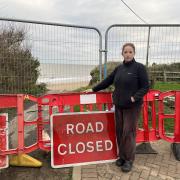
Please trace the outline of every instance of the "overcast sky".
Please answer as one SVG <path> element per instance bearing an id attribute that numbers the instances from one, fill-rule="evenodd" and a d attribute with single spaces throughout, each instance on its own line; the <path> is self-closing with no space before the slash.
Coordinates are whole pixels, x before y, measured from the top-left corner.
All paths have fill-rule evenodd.
<path id="1" fill-rule="evenodd" d="M 98 27 L 101 31 L 105 29 L 112 24 L 129 23 L 144 23 L 136 17 L 120 0 L 0 0 L 0 17 L 13 18 L 32 20 L 56 22 L 60 23 L 75 24 L 93 26 Z M 180 13 L 179 9 L 180 5 L 180 0 L 124 0 L 137 14 L 147 22 L 151 24 L 158 23 L 163 23 L 167 24 L 172 23 L 180 23 Z"/>
<path id="2" fill-rule="evenodd" d="M 112 24 L 143 24 L 145 23 L 141 20 L 130 11 L 121 0 L 0 0 L 0 17 L 5 18 L 9 18 L 29 20 L 70 24 L 89 26 L 93 26 L 99 29 L 104 37 L 105 30 Z M 32 47 L 33 54 L 39 58 L 43 62 L 52 62 L 55 58 L 59 62 L 60 60 L 73 62 L 75 64 L 76 59 L 80 60 L 82 57 L 82 61 L 86 63 L 90 59 L 97 63 L 99 55 L 98 37 L 96 32 L 96 36 L 89 35 L 85 35 L 80 30 L 80 32 L 75 29 L 68 31 L 66 28 L 64 32 L 62 28 L 57 29 L 54 27 L 42 27 L 39 25 L 35 26 L 27 26 L 31 35 L 32 44 L 29 40 Z M 180 5 L 180 0 L 124 0 L 134 11 L 138 15 L 149 24 L 180 24 L 180 13 L 179 9 Z M 150 56 L 152 63 L 154 62 L 163 63 L 165 58 L 167 62 L 179 62 L 180 58 L 180 49 L 179 45 L 180 41 L 180 28 L 175 27 L 171 29 L 165 29 L 161 28 L 151 32 L 150 45 Z M 124 42 L 134 42 L 137 48 L 137 57 L 145 64 L 147 44 L 147 30 L 134 28 L 132 31 L 125 28 L 124 30 L 120 29 L 115 32 L 115 38 L 118 43 L 115 42 L 109 43 L 108 55 L 108 59 L 113 60 L 119 60 L 120 55 L 120 48 Z M 103 41 L 103 48 L 104 46 L 104 39 Z"/>

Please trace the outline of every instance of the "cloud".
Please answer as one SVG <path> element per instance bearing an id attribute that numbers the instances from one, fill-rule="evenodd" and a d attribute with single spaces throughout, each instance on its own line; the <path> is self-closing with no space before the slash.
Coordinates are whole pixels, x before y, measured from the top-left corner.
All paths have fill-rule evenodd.
<path id="1" fill-rule="evenodd" d="M 178 9 L 179 6 L 180 8 L 180 1 L 176 0 L 154 0 L 149 1 L 137 0 L 129 0 L 127 1 L 126 1 L 138 14 L 139 15 L 145 19 L 148 23 L 152 24 L 159 23 L 163 23 L 167 24 L 172 23 L 180 23 L 180 18 L 179 20 L 180 13 Z"/>
<path id="2" fill-rule="evenodd" d="M 40 20 L 45 21 L 49 21 L 48 14 L 53 14 L 54 11 L 53 10 L 54 8 L 53 3 L 54 5 L 53 1 L 49 0 L 33 0 L 29 1 L 17 0 L 6 0 L 5 4 L 6 6 L 5 8 L 1 10 L 0 15 L 1 17 L 12 18 L 24 19 L 27 20 L 27 19 L 31 20 L 35 20 L 39 21 Z"/>
<path id="3" fill-rule="evenodd" d="M 104 33 L 107 28 L 108 27 L 113 24 L 144 24 L 119 0 L 110 0 L 112 1 L 98 0 L 95 1 L 91 0 L 34 0 L 29 1 L 19 0 L 7 0 L 2 3 L 6 3 L 6 8 L 1 10 L 0 15 L 4 17 L 26 19 L 41 21 L 57 22 L 62 23 L 84 25 L 97 27 L 102 32 L 104 38 Z M 59 59 L 60 55 L 62 56 L 64 60 L 68 59 L 73 60 L 69 56 L 74 57 L 74 61 L 85 58 L 89 60 L 93 58 L 95 62 L 98 57 L 98 46 L 95 45 L 97 51 L 94 51 L 94 45 L 86 46 L 92 38 L 92 36 L 82 32 L 81 36 L 76 36 L 78 31 L 79 30 L 66 30 L 66 33 L 62 30 L 56 31 L 54 28 L 37 25 L 31 26 L 33 28 L 32 33 L 33 35 L 32 46 L 34 54 L 41 59 L 49 57 L 49 59 Z M 162 24 L 163 23 L 167 24 L 172 23 L 180 23 L 180 13 L 179 9 L 180 5 L 180 0 L 153 0 L 149 1 L 139 0 L 126 0 L 125 2 L 140 16 L 149 23 L 154 24 L 158 23 Z M 123 43 L 127 41 L 135 42 L 137 47 L 137 57 L 145 61 L 147 45 L 147 31 L 140 31 L 137 27 L 132 30 L 121 30 L 113 37 L 120 42 L 109 44 L 108 59 L 115 59 L 119 60 L 121 58 L 120 49 Z M 169 46 L 166 52 L 163 43 L 167 46 L 162 39 L 162 36 L 153 39 L 153 33 L 151 35 L 152 40 L 151 45 L 150 56 L 159 58 L 162 54 L 168 58 L 168 54 L 173 53 L 172 57 L 178 61 L 179 54 L 177 53 L 179 49 L 173 46 L 173 52 Z M 179 31 L 167 33 L 168 37 L 175 38 Z M 158 46 L 153 44 L 157 40 L 163 42 Z M 56 34 L 61 34 L 65 33 L 66 40 Z M 57 43 L 51 37 L 60 38 Z M 50 38 L 46 41 L 42 41 L 48 37 Z M 81 45 L 77 45 L 77 42 L 81 42 Z M 65 41 L 70 40 L 71 44 Z M 173 40 L 179 42 L 177 38 Z M 38 39 L 40 35 L 42 39 Z M 145 36 L 144 40 L 141 36 Z M 95 54 L 91 53 L 95 52 Z M 104 40 L 103 45 L 104 47 Z"/>
<path id="4" fill-rule="evenodd" d="M 19 0 L 12 0 L 12 3 L 18 4 L 24 7 L 28 7 L 29 9 L 33 8 L 31 9 L 48 9 L 53 6 L 54 2 L 53 4 L 53 1 L 49 0 L 33 0 L 29 1 Z"/>
<path id="5" fill-rule="evenodd" d="M 90 0 L 35 0 L 27 1 L 21 0 L 6 0 L 3 4 L 5 3 L 6 7 L 0 11 L 0 16 L 34 20 L 49 21 L 54 22 L 65 23 L 86 25 L 90 26 L 95 26 L 101 29 L 105 29 L 112 24 L 129 23 L 143 23 L 119 0 L 110 0 L 112 1 L 98 0 L 96 1 Z M 180 23 L 180 13 L 179 9 L 180 5 L 180 0 L 158 0 L 160 1 L 154 0 L 149 1 L 139 0 L 126 0 L 125 2 L 140 16 L 149 23 Z"/>

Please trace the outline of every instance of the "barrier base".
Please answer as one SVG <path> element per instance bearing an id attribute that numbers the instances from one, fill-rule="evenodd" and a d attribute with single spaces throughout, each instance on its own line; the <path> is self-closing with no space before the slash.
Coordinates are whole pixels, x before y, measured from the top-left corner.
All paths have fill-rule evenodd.
<path id="1" fill-rule="evenodd" d="M 152 148 L 150 143 L 143 143 L 139 145 L 136 147 L 136 154 L 158 154 L 157 151 L 156 151 Z"/>
<path id="2" fill-rule="evenodd" d="M 176 158 L 176 160 L 180 161 L 180 143 L 172 143 L 171 146 L 171 148 L 175 158 Z"/>
<path id="3" fill-rule="evenodd" d="M 11 166 L 16 166 L 31 167 L 40 167 L 42 166 L 42 162 L 41 162 L 30 156 L 26 154 L 18 154 L 20 155 L 15 155 L 11 156 L 10 161 L 11 162 L 9 162 Z"/>

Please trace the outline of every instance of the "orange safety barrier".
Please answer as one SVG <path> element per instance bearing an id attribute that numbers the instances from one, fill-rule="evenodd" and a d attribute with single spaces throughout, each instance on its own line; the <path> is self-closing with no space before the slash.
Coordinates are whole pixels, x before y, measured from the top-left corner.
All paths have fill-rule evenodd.
<path id="1" fill-rule="evenodd" d="M 160 138 L 172 143 L 180 143 L 180 91 L 168 91 L 170 92 L 165 92 L 160 94 L 159 99 L 159 114 L 158 112 L 159 120 L 159 134 Z M 169 96 L 174 96 L 175 100 L 174 109 L 174 114 L 165 114 L 164 103 L 164 99 L 167 97 L 171 97 Z M 166 134 L 164 126 L 164 121 L 167 117 L 168 118 L 174 119 L 174 132 L 173 137 L 168 137 Z"/>

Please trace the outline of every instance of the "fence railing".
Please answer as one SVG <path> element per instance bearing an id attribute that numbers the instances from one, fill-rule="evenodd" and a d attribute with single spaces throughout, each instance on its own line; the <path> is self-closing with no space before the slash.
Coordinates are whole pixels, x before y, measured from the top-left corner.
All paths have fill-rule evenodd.
<path id="1" fill-rule="evenodd" d="M 176 72 L 164 71 L 149 71 L 149 75 L 151 79 L 158 81 L 168 82 L 171 81 L 176 81 L 180 82 L 180 72 Z"/>
<path id="2" fill-rule="evenodd" d="M 121 61 L 124 59 L 121 55 L 121 49 L 123 45 L 128 42 L 134 43 L 136 48 L 136 52 L 135 57 L 136 61 L 140 62 L 144 64 L 148 67 L 152 67 L 151 71 L 152 70 L 157 70 L 156 66 L 164 64 L 169 65 L 175 63 L 180 63 L 180 24 L 114 24 L 109 27 L 106 31 L 105 36 L 105 65 L 109 61 Z M 107 75 L 106 66 L 104 72 L 105 78 Z M 180 70 L 176 68 L 177 70 L 172 71 L 180 71 Z"/>

